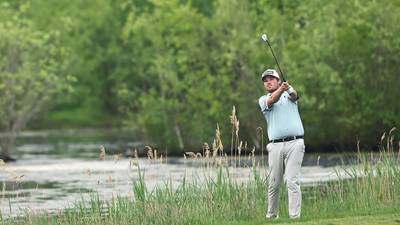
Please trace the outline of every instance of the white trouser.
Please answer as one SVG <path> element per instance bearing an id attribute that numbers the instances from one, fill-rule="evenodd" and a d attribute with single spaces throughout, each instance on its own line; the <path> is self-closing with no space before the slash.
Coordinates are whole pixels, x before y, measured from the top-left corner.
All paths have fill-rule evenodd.
<path id="1" fill-rule="evenodd" d="M 267 145 L 269 166 L 270 170 L 269 172 L 268 197 L 268 203 L 267 218 L 273 218 L 278 216 L 279 204 L 279 192 L 283 177 L 284 176 L 288 191 L 288 202 L 289 216 L 292 218 L 299 218 L 301 213 L 301 191 L 299 182 L 300 170 L 305 150 L 304 139 L 297 139 L 291 141 L 275 143 L 270 143 Z"/>

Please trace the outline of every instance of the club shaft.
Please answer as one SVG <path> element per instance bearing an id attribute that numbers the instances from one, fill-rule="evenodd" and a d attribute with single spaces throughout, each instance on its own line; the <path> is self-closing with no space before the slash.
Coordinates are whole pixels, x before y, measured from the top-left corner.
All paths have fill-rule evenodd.
<path id="1" fill-rule="evenodd" d="M 267 43 L 271 51 L 277 65 L 280 72 L 280 76 L 283 82 L 287 82 L 286 81 L 284 77 L 284 75 L 282 71 L 275 55 L 273 49 L 268 40 L 266 40 Z"/>

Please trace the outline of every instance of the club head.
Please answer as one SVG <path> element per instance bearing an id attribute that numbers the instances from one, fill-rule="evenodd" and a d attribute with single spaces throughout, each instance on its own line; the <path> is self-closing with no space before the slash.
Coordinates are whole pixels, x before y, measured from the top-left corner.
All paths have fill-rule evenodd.
<path id="1" fill-rule="evenodd" d="M 261 37 L 263 41 L 267 42 L 268 40 L 268 38 L 266 34 L 264 32 L 264 35 L 263 33 Z"/>

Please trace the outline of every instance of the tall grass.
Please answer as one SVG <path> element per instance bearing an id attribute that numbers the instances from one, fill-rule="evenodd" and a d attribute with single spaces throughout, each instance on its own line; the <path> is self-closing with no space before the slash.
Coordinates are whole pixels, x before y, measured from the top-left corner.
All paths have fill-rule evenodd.
<path id="1" fill-rule="evenodd" d="M 306 190 L 304 197 L 306 198 L 304 212 L 314 212 L 318 215 L 355 215 L 359 213 L 369 213 L 379 209 L 390 208 L 396 208 L 400 207 L 400 170 L 396 159 L 385 154 L 377 162 L 370 161 L 367 155 L 363 156 L 359 165 L 355 165 L 337 171 L 338 176 L 342 177 L 346 174 L 348 178 L 342 178 L 336 181 L 323 184 Z"/>
<path id="2" fill-rule="evenodd" d="M 229 169 L 219 166 L 217 176 L 213 178 L 207 178 L 204 183 L 194 178 L 190 183 L 185 178 L 180 186 L 174 189 L 171 182 L 166 182 L 164 186 L 160 186 L 153 190 L 148 190 L 145 183 L 144 172 L 139 170 L 140 177 L 133 184 L 134 198 L 115 197 L 108 201 L 102 201 L 96 194 L 88 201 L 82 200 L 73 207 L 65 210 L 61 213 L 53 215 L 27 213 L 17 219 L 11 220 L 0 217 L 1 222 L 5 224 L 14 224 L 17 220 L 22 223 L 31 224 L 139 224 L 217 224 L 228 221 L 258 221 L 264 219 L 266 204 L 266 179 L 255 172 L 251 178 L 245 183 L 239 183 L 230 177 Z M 307 220 L 377 213 L 383 210 L 397 210 L 400 206 L 400 169 L 396 158 L 386 153 L 380 153 L 378 157 L 371 159 L 371 155 L 362 156 L 360 164 L 337 170 L 339 175 L 346 174 L 349 178 L 334 181 L 303 189 L 303 215 L 301 220 Z M 287 218 L 287 196 L 282 193 L 280 211 L 281 218 Z"/>
<path id="3" fill-rule="evenodd" d="M 108 201 L 101 201 L 97 195 L 93 195 L 89 201 L 82 200 L 73 207 L 60 214 L 50 216 L 42 214 L 34 215 L 28 213 L 17 219 L 18 221 L 29 224 L 47 224 L 50 218 L 52 223 L 61 224 L 176 224 L 216 224 L 220 221 L 242 219 L 251 219 L 254 215 L 263 214 L 263 208 L 265 191 L 265 185 L 262 179 L 258 179 L 251 180 L 246 184 L 239 184 L 230 179 L 229 172 L 221 167 L 216 177 L 212 179 L 207 179 L 206 182 L 200 183 L 197 179 L 191 182 L 183 181 L 178 188 L 173 189 L 171 183 L 167 182 L 165 186 L 159 187 L 151 191 L 146 188 L 143 172 L 138 172 L 141 174 L 135 182 L 133 186 L 134 195 L 133 199 L 119 197 L 113 198 Z M 16 220 L 2 220 L 4 224 L 14 224 Z"/>
<path id="4" fill-rule="evenodd" d="M 357 160 L 352 166 L 342 166 L 336 170 L 339 180 L 332 182 L 324 183 L 307 190 L 305 196 L 310 202 L 305 203 L 306 212 L 320 212 L 317 214 L 333 215 L 367 213 L 373 212 L 380 209 L 395 209 L 400 207 L 400 166 L 399 162 L 400 150 L 400 144 L 398 156 L 396 156 L 393 144 L 381 145 L 379 153 L 366 153 L 362 154 L 359 148 L 359 144 L 357 144 Z M 393 142 L 392 128 L 387 137 L 387 143 Z M 381 139 L 381 144 L 385 137 L 385 133 Z"/>
<path id="5" fill-rule="evenodd" d="M 231 221 L 253 221 L 257 223 L 265 219 L 266 201 L 267 177 L 261 177 L 260 168 L 255 165 L 253 148 L 252 167 L 247 168 L 252 171 L 252 175 L 247 182 L 240 183 L 231 177 L 228 163 L 221 163 L 223 157 L 223 146 L 219 136 L 219 128 L 217 125 L 216 134 L 211 154 L 207 142 L 204 146 L 202 159 L 207 163 L 207 170 L 216 170 L 216 176 L 206 176 L 204 181 L 195 178 L 190 181 L 185 177 L 180 185 L 175 188 L 170 181 L 152 190 L 147 189 L 144 171 L 139 168 L 139 178 L 133 182 L 132 188 L 134 193 L 134 198 L 115 196 L 107 201 L 101 200 L 98 195 L 94 195 L 88 200 L 82 199 L 73 206 L 56 214 L 40 213 L 36 214 L 29 212 L 14 218 L 6 218 L 0 214 L 0 223 L 5 224 L 14 224 L 18 223 L 29 224 L 136 224 L 144 225 L 151 224 L 219 224 Z M 393 146 L 392 130 L 387 137 L 382 137 L 390 144 L 383 144 L 379 154 L 363 154 L 358 150 L 358 160 L 351 166 L 344 165 L 336 169 L 339 180 L 320 184 L 310 187 L 303 188 L 303 197 L 302 220 L 308 220 L 377 213 L 384 211 L 394 211 L 400 209 L 400 171 L 398 159 L 400 155 L 396 156 Z M 282 190 L 280 197 L 280 218 L 277 222 L 287 220 L 287 198 L 286 191 Z M 210 168 L 209 163 L 210 155 L 218 156 L 221 162 Z M 231 148 L 231 157 L 238 145 L 238 137 L 236 136 L 230 141 L 235 144 L 235 148 Z M 154 160 L 156 154 L 152 154 L 150 158 Z M 192 160 L 197 160 L 197 154 L 194 155 Z M 238 166 L 235 159 L 234 167 Z M 235 127 L 235 132 L 239 127 Z"/>

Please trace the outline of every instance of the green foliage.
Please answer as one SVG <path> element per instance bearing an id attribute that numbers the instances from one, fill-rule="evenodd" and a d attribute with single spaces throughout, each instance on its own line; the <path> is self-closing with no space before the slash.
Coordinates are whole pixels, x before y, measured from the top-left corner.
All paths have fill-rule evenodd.
<path id="1" fill-rule="evenodd" d="M 74 86 L 75 91 L 69 94 L 61 97 L 52 102 L 49 115 L 50 119 L 55 118 L 65 118 L 64 122 L 68 124 L 71 121 L 81 122 L 85 125 L 90 124 L 90 125 L 97 124 L 104 118 L 118 115 L 117 111 L 118 107 L 115 97 L 114 86 L 114 77 L 118 77 L 118 74 L 128 69 L 126 65 L 126 55 L 122 53 L 125 46 L 121 44 L 121 29 L 125 19 L 124 3 L 120 1 L 101 0 L 99 1 L 75 1 L 73 2 L 64 0 L 56 1 L 47 0 L 43 1 L 33 1 L 28 14 L 38 30 L 51 31 L 56 29 L 61 31 L 63 44 L 71 49 L 69 58 L 71 62 L 69 73 L 74 75 L 77 80 Z M 108 121 L 102 121 L 105 125 Z M 80 115 L 76 115 L 77 110 Z"/>
<path id="2" fill-rule="evenodd" d="M 351 143 L 357 135 L 365 143 L 374 142 L 373 135 L 378 136 L 385 128 L 398 124 L 399 120 L 394 117 L 399 105 L 395 103 L 398 92 L 394 87 L 400 84 L 398 72 L 395 65 L 399 63 L 398 58 L 394 56 L 399 52 L 400 46 L 393 35 L 399 28 L 393 26 L 393 21 L 399 19 L 400 8 L 391 2 L 372 2 L 360 5 L 357 1 L 348 1 L 344 3 L 331 2 L 325 4 L 313 2 L 302 5 L 295 14 L 302 18 L 302 26 L 297 24 L 294 38 L 287 41 L 288 59 L 284 58 L 283 64 L 289 65 L 294 84 L 297 84 L 303 96 L 302 101 L 303 116 L 308 134 L 314 144 L 321 143 L 331 140 L 341 143 Z M 322 126 L 330 127 L 321 132 Z"/>
<path id="3" fill-rule="evenodd" d="M 13 144 L 13 139 L 16 133 L 20 131 L 29 121 L 41 111 L 45 104 L 49 102 L 55 95 L 61 92 L 67 93 L 71 88 L 70 83 L 74 78 L 65 73 L 68 65 L 68 50 L 60 44 L 60 33 L 56 31 L 50 32 L 43 32 L 33 29 L 31 21 L 23 17 L 28 5 L 22 5 L 19 11 L 10 19 L 0 23 L 0 109 L 0 132 L 3 133 L 0 140 L 3 155 L 8 156 L 9 151 Z"/>

